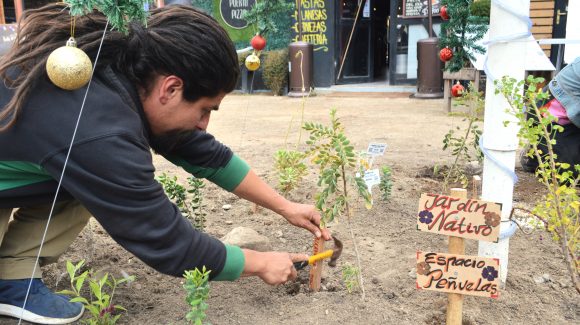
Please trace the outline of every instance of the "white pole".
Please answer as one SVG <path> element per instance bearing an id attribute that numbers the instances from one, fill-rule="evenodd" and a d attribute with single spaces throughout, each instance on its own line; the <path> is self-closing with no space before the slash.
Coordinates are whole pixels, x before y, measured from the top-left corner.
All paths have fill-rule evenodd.
<path id="1" fill-rule="evenodd" d="M 507 75 L 522 81 L 525 77 L 525 57 L 526 43 L 520 41 L 493 44 L 489 46 L 487 66 L 489 70 L 486 87 L 483 146 L 487 151 L 499 164 L 504 164 L 503 169 L 495 162 L 486 156 L 484 160 L 482 194 L 482 200 L 502 203 L 502 221 L 500 231 L 504 233 L 509 230 L 510 226 L 508 220 L 512 205 L 514 182 L 513 178 L 505 169 L 513 172 L 518 144 L 517 135 L 518 128 L 513 117 L 505 112 L 509 106 L 502 94 L 495 94 L 495 88 L 492 78 L 500 78 Z M 527 23 L 517 18 L 497 4 L 498 1 L 492 1 L 491 10 L 489 35 L 492 42 L 496 39 L 508 38 L 512 35 L 528 31 Z M 503 284 L 506 280 L 508 268 L 509 236 L 503 236 L 498 243 L 491 243 L 480 241 L 478 255 L 499 258 L 500 262 L 500 279 Z M 500 2 L 507 3 L 521 15 L 529 17 L 530 0 L 504 0 Z M 513 121 L 505 128 L 504 121 Z"/>

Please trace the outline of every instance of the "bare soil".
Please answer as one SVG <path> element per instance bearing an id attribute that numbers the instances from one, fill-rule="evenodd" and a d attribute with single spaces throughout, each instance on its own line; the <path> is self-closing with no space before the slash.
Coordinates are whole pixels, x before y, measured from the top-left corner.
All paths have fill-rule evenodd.
<path id="1" fill-rule="evenodd" d="M 273 165 L 273 154 L 278 149 L 295 146 L 299 138 L 298 125 L 301 119 L 329 123 L 329 109 L 335 107 L 348 135 L 358 150 L 365 150 L 370 142 L 388 143 L 386 154 L 374 160 L 374 167 L 387 165 L 392 167 L 394 184 L 392 197 L 387 202 L 380 200 L 378 189 L 374 188 L 375 204 L 371 211 L 358 208 L 352 224 L 361 254 L 366 300 L 361 300 L 360 292 L 348 293 L 340 272 L 342 264 L 355 264 L 353 245 L 345 220 L 331 225 L 331 231 L 343 241 L 345 248 L 337 268 L 324 268 L 322 291 L 315 293 L 309 292 L 307 286 L 307 271 L 302 271 L 297 282 L 279 286 L 268 286 L 256 278 L 244 278 L 234 282 L 212 282 L 207 320 L 212 324 L 441 324 L 445 322 L 446 294 L 415 289 L 414 269 L 416 250 L 447 252 L 446 236 L 416 231 L 416 215 L 420 193 L 441 191 L 441 181 L 430 173 L 434 166 L 450 163 L 453 156 L 441 150 L 444 133 L 463 123 L 461 118 L 446 113 L 442 100 L 421 100 L 408 98 L 408 94 L 330 94 L 312 97 L 306 100 L 262 95 L 228 95 L 212 118 L 209 131 L 249 162 L 252 167 L 274 187 L 277 181 Z M 572 286 L 558 247 L 542 230 L 526 235 L 519 230 L 510 241 L 509 271 L 505 288 L 501 288 L 499 300 L 465 296 L 463 310 L 464 324 L 580 324 L 580 297 Z M 119 277 L 122 271 L 137 277 L 135 282 L 118 290 L 115 301 L 129 310 L 120 319 L 119 324 L 185 324 L 186 305 L 182 279 L 162 275 L 145 265 L 112 241 L 96 222 L 92 222 L 58 264 L 45 267 L 45 280 L 49 286 L 64 289 L 67 280 L 62 278 L 67 260 L 87 259 L 91 268 L 107 271 Z M 208 213 L 207 232 L 219 238 L 237 226 L 250 227 L 269 238 L 275 250 L 310 253 L 313 238 L 305 231 L 291 226 L 276 214 L 264 209 L 253 212 L 253 205 L 208 183 L 204 193 Z M 523 173 L 517 164 L 516 171 L 520 177 L 514 191 L 514 204 L 530 207 L 541 190 L 531 174 Z M 312 172 L 299 189 L 290 194 L 292 200 L 312 203 L 316 187 L 316 176 Z M 188 176 L 161 158 L 156 158 L 157 173 L 168 172 L 184 178 Z M 466 240 L 466 254 L 477 255 L 477 242 Z M 1 324 L 17 324 L 14 320 L 0 318 Z M 543 276 L 549 280 L 541 282 L 533 279 Z M 225 203 L 233 207 L 228 210 L 221 209 Z M 302 132 L 301 143 L 307 135 Z"/>

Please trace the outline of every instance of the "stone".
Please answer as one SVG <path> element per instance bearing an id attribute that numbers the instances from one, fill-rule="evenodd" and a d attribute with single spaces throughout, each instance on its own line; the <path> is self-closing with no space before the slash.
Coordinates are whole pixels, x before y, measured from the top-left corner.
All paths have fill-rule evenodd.
<path id="1" fill-rule="evenodd" d="M 232 205 L 231 204 L 226 204 L 222 206 L 222 209 L 228 211 L 226 210 L 230 210 L 232 207 Z"/>
<path id="2" fill-rule="evenodd" d="M 478 175 L 482 173 L 483 169 L 483 167 L 481 163 L 478 162 L 480 161 L 474 160 L 476 161 L 471 161 L 466 164 L 464 168 L 465 168 L 465 174 L 473 176 L 474 175 Z"/>
<path id="3" fill-rule="evenodd" d="M 220 240 L 226 244 L 238 246 L 242 248 L 250 249 L 263 252 L 272 250 L 272 246 L 268 238 L 264 236 L 259 234 L 254 230 L 250 228 L 244 227 L 236 227 L 223 237 Z"/>

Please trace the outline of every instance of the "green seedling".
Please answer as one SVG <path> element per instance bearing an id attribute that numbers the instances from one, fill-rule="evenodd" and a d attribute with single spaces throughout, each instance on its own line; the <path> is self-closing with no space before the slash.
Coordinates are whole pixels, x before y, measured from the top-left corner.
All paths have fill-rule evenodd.
<path id="1" fill-rule="evenodd" d="M 275 166 L 278 176 L 278 189 L 286 194 L 297 188 L 307 172 L 307 166 L 303 161 L 305 157 L 303 152 L 289 150 L 278 150 L 275 155 Z"/>
<path id="2" fill-rule="evenodd" d="M 451 154 L 455 157 L 451 166 L 447 169 L 438 168 L 438 172 L 444 174 L 443 188 L 443 192 L 447 192 L 449 184 L 459 182 L 465 189 L 469 184 L 469 179 L 463 167 L 466 163 L 475 159 L 480 162 L 483 161 L 483 155 L 479 147 L 479 138 L 481 137 L 482 131 L 477 123 L 480 121 L 480 116 L 485 106 L 482 92 L 478 92 L 474 87 L 473 83 L 469 83 L 469 91 L 464 92 L 462 96 L 458 99 L 458 103 L 467 107 L 467 113 L 457 113 L 462 117 L 464 122 L 467 121 L 467 127 L 464 128 L 457 126 L 449 131 L 444 137 L 443 142 L 443 150 L 451 149 Z"/>
<path id="3" fill-rule="evenodd" d="M 113 303 L 113 300 L 116 288 L 122 283 L 134 281 L 135 276 L 129 276 L 118 279 L 107 273 L 99 277 L 94 274 L 92 270 L 87 270 L 79 274 L 77 274 L 83 266 L 85 261 L 83 260 L 75 265 L 69 261 L 65 262 L 70 281 L 71 290 L 63 290 L 58 293 L 71 296 L 71 302 L 78 302 L 83 304 L 86 310 L 90 312 L 90 318 L 81 320 L 82 323 L 93 325 L 111 325 L 116 324 L 117 320 L 122 316 L 115 313 L 119 311 L 126 311 L 126 309 L 119 305 Z M 81 293 L 86 283 L 88 283 L 90 299 L 83 297 Z"/>
<path id="4" fill-rule="evenodd" d="M 358 285 L 359 269 L 349 264 L 347 264 L 342 266 L 342 278 L 345 285 L 348 293 L 353 293 L 358 287 Z"/>
<path id="5" fill-rule="evenodd" d="M 354 212 L 352 208 L 356 196 L 363 199 L 368 210 L 372 207 L 372 198 L 366 184 L 360 175 L 364 175 L 364 169 L 361 164 L 357 163 L 357 157 L 353 146 L 344 133 L 344 128 L 336 116 L 336 110 L 332 109 L 330 113 L 331 125 L 327 126 L 317 123 L 308 122 L 302 127 L 311 134 L 306 143 L 309 147 L 306 153 L 307 156 L 311 157 L 311 161 L 319 167 L 319 176 L 317 185 L 321 188 L 316 195 L 316 206 L 321 213 L 321 226 L 324 226 L 335 219 L 345 214 L 353 243 L 357 261 L 357 267 L 361 271 L 360 256 L 350 220 L 353 216 Z M 362 276 L 360 271 L 358 279 L 362 294 L 362 300 L 365 296 Z"/>
<path id="6" fill-rule="evenodd" d="M 204 265 L 201 272 L 197 269 L 186 271 L 184 275 L 185 281 L 184 288 L 187 292 L 186 301 L 190 307 L 190 311 L 187 313 L 186 318 L 191 324 L 201 325 L 206 317 L 206 311 L 208 307 L 207 300 L 209 296 L 210 285 L 209 284 L 209 275 L 211 271 L 207 271 Z"/>
<path id="7" fill-rule="evenodd" d="M 382 167 L 381 168 L 381 179 L 379 184 L 379 188 L 381 193 L 381 197 L 383 201 L 387 201 L 389 200 L 392 193 L 392 188 L 393 184 L 392 177 L 392 171 L 390 167 L 388 166 L 384 166 Z"/>
<path id="8" fill-rule="evenodd" d="M 187 179 L 188 187 L 179 184 L 177 176 L 171 177 L 164 173 L 157 178 L 163 187 L 166 194 L 171 201 L 174 202 L 184 216 L 191 221 L 192 225 L 197 229 L 201 231 L 205 230 L 206 214 L 204 210 L 203 189 L 206 186 L 203 180 L 196 178 L 192 176 Z"/>

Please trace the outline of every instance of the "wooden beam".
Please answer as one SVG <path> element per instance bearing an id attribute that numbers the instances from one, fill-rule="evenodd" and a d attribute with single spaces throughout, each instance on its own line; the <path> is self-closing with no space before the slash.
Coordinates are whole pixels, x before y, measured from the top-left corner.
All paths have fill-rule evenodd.
<path id="1" fill-rule="evenodd" d="M 24 8 L 24 0 L 14 0 L 15 10 L 16 22 L 19 22 L 20 18 L 22 15 Z"/>
<path id="2" fill-rule="evenodd" d="M 3 0 L 0 0 L 0 24 L 4 24 L 6 23 L 5 18 L 3 3 Z"/>

